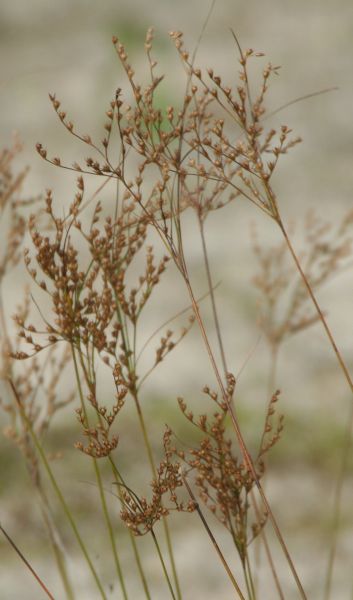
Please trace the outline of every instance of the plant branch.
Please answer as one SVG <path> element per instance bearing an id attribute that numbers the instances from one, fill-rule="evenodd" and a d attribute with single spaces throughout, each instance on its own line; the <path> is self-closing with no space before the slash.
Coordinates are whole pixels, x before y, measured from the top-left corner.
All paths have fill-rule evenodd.
<path id="1" fill-rule="evenodd" d="M 5 530 L 0 523 L 0 529 L 8 541 L 20 558 L 24 563 L 35 578 L 46 594 L 51 600 L 55 600 L 54 596 L 50 592 L 46 586 L 33 568 L 13 540 Z"/>

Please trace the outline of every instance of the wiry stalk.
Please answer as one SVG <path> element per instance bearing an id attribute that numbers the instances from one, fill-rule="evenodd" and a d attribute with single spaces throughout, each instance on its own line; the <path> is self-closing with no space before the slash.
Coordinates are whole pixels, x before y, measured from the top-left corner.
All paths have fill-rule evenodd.
<path id="1" fill-rule="evenodd" d="M 246 582 L 249 598 L 249 600 L 256 600 L 256 593 L 252 574 L 251 567 L 247 551 L 246 553 L 246 557 L 245 558 L 243 567 L 245 575 Z"/>
<path id="2" fill-rule="evenodd" d="M 156 468 L 151 445 L 142 410 L 139 400 L 137 387 L 135 385 L 135 389 L 131 391 L 134 401 L 143 438 L 153 478 L 156 476 Z M 178 600 L 182 598 L 180 585 L 175 561 L 173 548 L 167 519 L 163 516 L 163 526 L 166 539 L 168 552 L 169 556 Z M 117 317 L 122 329 L 121 328 L 124 348 L 128 353 L 130 349 L 129 339 L 127 334 L 126 327 L 123 322 L 119 305 L 119 300 L 115 295 L 117 307 Z M 130 374 L 135 376 L 137 359 L 136 354 L 136 327 L 134 327 L 134 342 L 133 346 L 134 350 L 132 355 L 133 363 L 130 357 L 128 361 Z"/>
<path id="3" fill-rule="evenodd" d="M 159 544 L 153 529 L 151 529 L 151 533 L 154 543 L 156 547 L 157 551 L 162 567 L 165 576 L 169 589 L 171 595 L 173 599 L 174 600 L 176 600 L 176 598 L 168 573 Z"/>
<path id="4" fill-rule="evenodd" d="M 347 467 L 349 452 L 351 445 L 353 430 L 353 402 L 352 404 L 346 428 L 346 432 L 344 440 L 344 448 L 342 456 L 341 463 L 335 487 L 333 509 L 333 517 L 334 521 L 325 581 L 324 596 L 325 600 L 329 600 L 332 583 L 333 567 L 337 548 L 343 486 Z M 279 217 L 277 221 L 281 230 L 293 260 L 312 301 L 334 352 L 337 360 L 352 394 L 353 394 L 353 381 L 342 355 L 339 350 L 328 324 L 314 293 L 309 281 L 302 268 L 299 260 L 295 252 L 282 220 Z"/>
<path id="5" fill-rule="evenodd" d="M 46 594 L 51 600 L 55 600 L 54 596 L 50 592 L 47 587 L 31 565 L 20 550 L 17 545 L 3 527 L 0 524 L 0 529 L 7 540 L 21 559 L 37 581 Z"/>
<path id="6" fill-rule="evenodd" d="M 116 568 L 124 600 L 127 600 L 128 597 L 125 583 L 123 573 L 118 555 L 114 532 L 106 502 L 105 495 L 100 472 L 96 459 L 93 457 L 93 464 L 101 501 L 103 513 L 105 519 L 111 545 Z M 75 350 L 72 345 L 72 353 L 76 379 L 76 382 L 78 390 L 82 409 L 84 412 L 86 419 L 88 419 L 79 373 Z"/>
<path id="7" fill-rule="evenodd" d="M 277 592 L 281 600 L 285 600 L 279 579 L 273 560 L 266 534 L 264 528 L 261 528 L 260 537 L 261 535 L 261 540 L 263 542 L 267 559 L 269 563 L 271 572 L 274 580 Z M 251 490 L 252 500 L 255 510 L 258 521 L 260 523 L 260 513 L 253 489 Z M 255 549 L 255 564 L 258 571 L 260 566 L 260 549 L 261 547 L 259 543 Z M 258 581 L 258 577 L 254 578 L 254 583 L 255 597 L 257 597 Z M 260 540 L 255 540 L 255 541 L 260 541 Z"/>
<path id="8" fill-rule="evenodd" d="M 221 358 L 224 375 L 226 377 L 228 371 L 226 359 L 219 320 L 214 291 L 214 287 L 212 282 L 212 278 L 210 265 L 209 261 L 206 241 L 205 236 L 204 223 L 201 217 L 199 217 L 199 226 L 203 252 L 208 288 L 210 295 L 212 307 L 212 311 L 215 325 L 216 332 Z"/>
<path id="9" fill-rule="evenodd" d="M 143 568 L 139 553 L 136 542 L 135 537 L 129 528 L 128 531 L 134 555 L 138 569 L 144 591 L 147 600 L 151 600 L 151 597 L 146 577 Z M 122 477 L 113 460 L 110 454 L 109 456 L 109 461 L 115 478 L 115 482 L 118 486 L 118 492 L 119 498 L 121 501 L 121 487 L 120 485 L 123 481 Z"/>
<path id="10" fill-rule="evenodd" d="M 224 378 L 227 376 L 228 370 L 219 320 L 215 297 L 214 288 L 212 281 L 211 267 L 209 261 L 204 226 L 204 222 L 199 216 L 199 225 L 205 266 L 209 292 L 211 300 L 212 310 L 217 336 L 224 374 Z M 283 595 L 271 553 L 264 530 L 262 527 L 260 536 L 264 544 L 267 558 L 269 562 L 270 568 L 273 575 L 276 587 L 281 599 L 283 599 Z M 276 360 L 274 356 L 273 363 L 273 369 L 271 369 L 271 378 L 269 398 L 273 392 L 275 376 Z M 260 514 L 258 509 L 254 493 L 252 490 L 252 500 L 255 505 L 256 515 L 260 522 Z M 256 598 L 256 582 L 251 577 L 251 588 L 253 597 Z M 247 560 L 247 564 L 250 570 L 249 560 Z"/>
<path id="11" fill-rule="evenodd" d="M 211 540 L 222 563 L 233 586 L 237 592 L 238 596 L 241 600 L 245 600 L 245 598 L 222 552 L 206 520 L 186 478 L 184 475 L 182 475 L 183 481 L 191 498 L 195 504 L 196 510 L 207 532 L 207 533 Z"/>

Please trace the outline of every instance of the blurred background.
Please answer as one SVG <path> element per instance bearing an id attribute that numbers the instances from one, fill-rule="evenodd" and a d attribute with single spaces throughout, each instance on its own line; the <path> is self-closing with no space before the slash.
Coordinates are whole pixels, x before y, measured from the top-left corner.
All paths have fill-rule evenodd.
<path id="1" fill-rule="evenodd" d="M 145 2 L 134 0 L 77 0 L 54 2 L 40 0 L 0 2 L 1 103 L 0 120 L 1 147 L 10 146 L 15 133 L 25 146 L 16 161 L 17 168 L 30 167 L 22 195 L 35 197 L 51 187 L 58 207 L 65 207 L 74 197 L 75 174 L 57 169 L 41 160 L 33 147 L 41 141 L 50 154 L 71 163 L 85 155 L 85 149 L 62 127 L 48 99 L 48 93 L 56 93 L 65 111 L 81 132 L 100 137 L 105 114 L 117 87 L 126 87 L 126 81 L 110 39 L 116 34 L 126 45 L 131 64 L 143 78 L 146 65 L 143 47 L 147 27 L 155 27 L 155 52 L 160 72 L 167 75 L 162 87 L 166 107 L 183 91 L 184 73 L 168 33 L 171 29 L 184 31 L 186 47 L 194 48 L 211 4 L 194 0 L 152 0 Z M 288 125 L 304 140 L 279 165 L 274 184 L 286 223 L 297 222 L 293 243 L 300 252 L 306 213 L 312 208 L 326 221 L 338 224 L 352 207 L 353 177 L 352 158 L 353 120 L 353 4 L 345 0 L 250 1 L 217 0 L 200 45 L 196 63 L 211 66 L 231 84 L 237 83 L 238 54 L 229 28 L 235 30 L 242 47 L 262 51 L 273 64 L 282 66 L 272 85 L 268 100 L 270 111 L 303 96 L 334 87 L 339 89 L 297 102 L 272 117 L 271 126 Z M 319 324 L 287 341 L 280 354 L 276 386 L 282 390 L 281 409 L 287 421 L 283 439 L 274 453 L 267 485 L 269 497 L 310 599 L 322 598 L 324 580 L 317 575 L 326 570 L 334 486 L 341 459 L 344 433 L 352 399 Z M 243 368 L 237 382 L 237 404 L 248 443 L 255 443 L 268 398 L 267 387 L 270 364 L 268 347 L 258 325 L 258 294 L 252 282 L 257 270 L 250 232 L 254 224 L 263 247 L 281 242 L 275 226 L 245 201 L 240 200 L 210 217 L 206 230 L 217 295 L 230 370 L 236 374 Z M 203 385 L 212 383 L 206 357 L 196 329 L 149 380 L 145 405 L 157 451 L 164 423 L 172 421 L 182 433 L 184 424 L 176 406 L 175 397 L 200 398 Z M 58 585 L 50 556 L 44 549 L 44 535 L 28 479 L 28 490 L 22 489 L 27 477 L 17 450 L 2 437 L 1 480 L 2 519 L 49 585 Z M 81 514 L 101 569 L 106 569 L 102 530 L 91 508 L 97 498 L 87 460 L 72 448 L 78 432 L 72 407 L 59 420 L 52 433 L 52 448 L 64 454 L 64 460 L 57 463 L 57 471 L 76 510 Z M 175 521 L 177 560 L 184 580 L 185 599 L 229 598 L 233 595 L 206 536 L 194 518 L 192 528 L 185 517 Z M 318 297 L 349 367 L 353 369 L 352 316 L 353 271 L 347 268 L 319 291 Z M 334 576 L 334 599 L 352 599 L 353 525 L 351 502 L 353 487 L 352 457 L 344 488 L 341 530 Z M 7 600 L 42 598 L 35 583 L 4 540 L 0 538 L 2 597 Z M 146 330 L 150 332 L 189 303 L 174 271 L 169 272 L 162 287 L 164 295 L 150 309 Z M 189 259 L 195 288 L 201 295 L 206 292 L 200 245 L 192 218 L 186 224 Z M 9 279 L 5 293 L 5 305 L 11 315 L 26 276 L 21 265 Z M 143 477 L 140 450 L 131 440 L 126 442 L 126 469 Z M 84 600 L 95 599 L 83 565 L 73 557 L 73 570 Z M 148 567 L 156 598 L 165 598 L 156 561 L 149 556 Z M 298 597 L 283 561 L 283 583 L 287 599 Z M 232 557 L 229 539 L 214 525 L 225 551 Z M 125 427 L 133 433 L 133 414 L 127 411 Z M 211 327 L 211 309 L 205 301 L 204 314 Z M 264 572 L 264 590 L 273 589 Z M 132 597 L 139 598 L 140 591 L 132 583 Z M 6 415 L 0 415 L 0 423 L 6 425 Z M 129 553 L 123 558 L 129 570 Z M 124 547 L 125 534 L 119 531 Z M 113 497 L 111 510 L 117 510 Z"/>

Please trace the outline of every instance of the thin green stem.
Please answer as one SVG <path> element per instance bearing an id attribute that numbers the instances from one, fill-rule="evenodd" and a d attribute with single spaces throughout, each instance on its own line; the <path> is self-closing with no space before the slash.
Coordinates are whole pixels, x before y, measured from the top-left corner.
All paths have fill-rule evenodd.
<path id="1" fill-rule="evenodd" d="M 152 528 L 151 530 L 151 534 L 158 553 L 159 559 L 161 562 L 162 567 L 165 577 L 167 581 L 170 593 L 173 599 L 174 600 L 176 600 L 176 596 L 175 596 L 172 584 L 169 578 L 168 572 L 166 568 L 162 553 L 157 540 L 156 535 L 153 530 Z"/>
<path id="2" fill-rule="evenodd" d="M 61 548 L 56 538 L 58 534 L 54 530 L 49 503 L 43 489 L 38 486 L 38 491 L 41 502 L 41 510 L 45 524 L 47 529 L 55 558 L 60 576 L 65 592 L 67 600 L 74 600 L 74 594 L 66 567 L 65 557 Z"/>
<path id="3" fill-rule="evenodd" d="M 248 600 L 254 600 L 254 599 L 251 588 L 250 582 L 249 580 L 245 561 L 242 561 L 242 565 L 244 576 L 246 588 L 248 596 Z"/>
<path id="4" fill-rule="evenodd" d="M 129 528 L 128 531 L 133 550 L 134 555 L 137 565 L 144 591 L 147 599 L 151 600 L 151 596 L 149 590 L 146 577 L 143 568 L 139 553 L 134 535 Z M 121 500 L 121 489 L 120 482 L 124 483 L 123 479 L 111 456 L 109 454 L 109 459 L 116 483 L 117 483 L 119 497 Z"/>
<path id="5" fill-rule="evenodd" d="M 73 531 L 82 552 L 91 572 L 91 573 L 103 600 L 108 600 L 97 573 L 87 551 L 86 547 L 82 539 L 74 519 L 61 491 L 59 487 L 44 451 L 23 408 L 22 403 L 12 380 L 8 380 L 17 403 L 22 417 L 26 423 L 32 439 L 56 494 Z"/>
<path id="6" fill-rule="evenodd" d="M 173 600 L 176 600 L 176 596 L 175 596 L 174 592 L 165 564 L 157 539 L 153 530 L 152 528 L 151 530 L 151 534 L 156 547 L 157 551 L 162 567 L 165 577 L 167 581 L 171 596 L 172 596 Z"/>
<path id="7" fill-rule="evenodd" d="M 124 599 L 127 600 L 128 597 L 123 574 L 118 555 L 114 533 L 107 505 L 103 486 L 101 476 L 96 458 L 93 458 L 93 463 L 98 487 L 100 495 L 101 503 L 104 517 L 108 531 L 109 536 L 116 568 Z M 80 377 L 75 351 L 74 347 L 72 345 L 72 353 L 77 386 L 78 388 L 81 405 L 88 424 L 88 419 Z"/>
<path id="8" fill-rule="evenodd" d="M 129 534 L 134 554 L 135 559 L 137 564 L 142 583 L 147 600 L 151 600 L 151 596 L 149 590 L 147 582 L 142 565 L 140 557 L 135 538 L 132 532 L 129 529 Z"/>
<path id="9" fill-rule="evenodd" d="M 114 532 L 111 521 L 107 505 L 102 483 L 101 476 L 98 465 L 96 459 L 93 459 L 94 465 L 101 501 L 103 511 L 108 531 L 113 554 L 118 576 L 121 587 L 124 600 L 128 600 L 128 596 L 125 584 L 124 578 L 117 551 L 115 540 Z"/>
<path id="10" fill-rule="evenodd" d="M 249 596 L 251 600 L 256 600 L 256 591 L 254 585 L 254 583 L 251 570 L 251 566 L 249 560 L 248 552 L 246 552 L 245 562 L 244 566 L 247 582 L 248 582 Z"/>
<path id="11" fill-rule="evenodd" d="M 165 517 L 163 517 L 163 526 L 165 534 L 167 544 L 168 552 L 170 559 L 171 567 L 173 575 L 174 582 L 176 587 L 176 591 L 178 600 L 181 600 L 182 596 L 178 577 L 172 545 L 170 533 L 167 521 Z"/>

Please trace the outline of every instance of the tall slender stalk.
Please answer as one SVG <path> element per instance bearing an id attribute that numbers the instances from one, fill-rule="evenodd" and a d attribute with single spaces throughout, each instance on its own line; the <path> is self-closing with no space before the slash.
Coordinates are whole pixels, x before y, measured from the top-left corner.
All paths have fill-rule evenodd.
<path id="1" fill-rule="evenodd" d="M 246 554 L 243 567 L 245 576 L 248 593 L 249 597 L 249 600 L 256 600 L 256 593 L 252 574 L 251 567 L 249 560 L 248 554 L 246 551 Z"/>
<path id="2" fill-rule="evenodd" d="M 221 358 L 224 374 L 225 378 L 228 371 L 221 330 L 216 303 L 211 271 L 205 235 L 204 222 L 199 214 L 199 226 L 203 252 L 208 288 L 211 300 L 212 310 Z M 261 539 L 264 543 L 266 555 L 269 562 L 270 568 L 274 578 L 275 584 L 281 598 L 283 598 L 283 594 L 281 588 L 278 577 L 264 530 L 261 528 L 260 539 L 256 541 L 260 542 Z M 277 355 L 276 351 L 273 355 L 272 368 L 271 368 L 269 397 L 271 397 L 274 387 L 276 365 L 277 363 Z M 260 520 L 260 514 L 258 509 L 254 492 L 252 490 L 252 498 L 255 508 L 257 519 Z M 256 599 L 256 586 L 250 573 L 251 587 L 251 593 Z M 250 572 L 250 567 L 248 558 L 247 561 L 247 566 Z M 261 548 L 258 542 L 258 548 Z"/>

